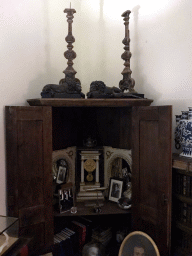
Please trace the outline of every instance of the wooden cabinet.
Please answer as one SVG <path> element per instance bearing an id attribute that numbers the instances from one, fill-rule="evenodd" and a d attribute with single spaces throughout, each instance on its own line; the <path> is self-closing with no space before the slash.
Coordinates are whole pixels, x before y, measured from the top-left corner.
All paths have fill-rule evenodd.
<path id="1" fill-rule="evenodd" d="M 142 230 L 152 236 L 159 248 L 162 256 L 169 255 L 170 248 L 171 202 L 171 106 L 153 107 L 149 106 L 153 100 L 143 99 L 36 99 L 27 101 L 31 105 L 27 107 L 6 107 L 6 133 L 7 155 L 7 181 L 8 215 L 19 217 L 20 221 L 20 232 L 23 236 L 27 233 L 33 235 L 36 249 L 41 246 L 48 245 L 53 242 L 53 225 L 52 192 L 52 151 L 66 148 L 72 146 L 82 146 L 83 139 L 88 135 L 96 137 L 99 146 L 108 146 L 125 149 L 132 149 L 133 163 L 132 183 L 133 187 L 133 229 Z"/>
<path id="2" fill-rule="evenodd" d="M 173 154 L 173 224 L 172 228 L 173 230 L 172 241 L 174 252 L 177 252 L 177 255 L 191 255 L 192 249 L 192 158 L 182 157 L 176 154 Z"/>

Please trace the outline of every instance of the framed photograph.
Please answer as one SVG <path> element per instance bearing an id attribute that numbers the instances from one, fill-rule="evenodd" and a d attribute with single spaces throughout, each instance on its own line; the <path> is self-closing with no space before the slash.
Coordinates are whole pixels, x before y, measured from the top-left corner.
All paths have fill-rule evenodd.
<path id="1" fill-rule="evenodd" d="M 114 178 L 111 178 L 110 180 L 109 195 L 109 200 L 111 201 L 118 202 L 118 201 L 121 197 L 123 186 L 123 180 L 118 179 Z"/>
<path id="2" fill-rule="evenodd" d="M 99 243 L 95 241 L 92 241 L 87 243 L 83 246 L 82 255 L 83 256 L 98 256 L 105 255 L 105 249 L 103 245 L 101 244 L 103 243 Z"/>
<path id="3" fill-rule="evenodd" d="M 61 188 L 62 189 L 58 190 L 59 202 L 59 212 L 62 213 L 69 210 L 73 206 L 74 200 L 74 187 L 72 183 L 71 182 L 66 184 L 61 185 Z"/>
<path id="4" fill-rule="evenodd" d="M 134 231 L 127 235 L 123 241 L 120 247 L 118 256 L 133 255 L 141 255 L 160 256 L 159 250 L 158 249 L 155 243 L 151 237 L 145 233 L 140 231 Z"/>
<path id="5" fill-rule="evenodd" d="M 57 171 L 56 183 L 59 184 L 66 183 L 67 181 L 68 172 L 69 170 L 68 165 L 65 159 L 63 158 L 62 158 L 58 160 L 57 163 L 58 173 Z"/>
<path id="6" fill-rule="evenodd" d="M 53 179 L 56 184 L 61 184 L 71 182 L 74 184 L 75 182 L 75 167 L 76 151 L 76 147 L 70 147 L 61 150 L 53 151 L 52 156 L 52 171 Z"/>
<path id="7" fill-rule="evenodd" d="M 109 187 L 110 179 L 112 177 L 120 178 L 124 178 L 127 179 L 127 182 L 130 182 L 131 180 L 132 166 L 132 152 L 131 150 L 115 148 L 107 146 L 104 146 L 104 185 L 105 187 Z"/>

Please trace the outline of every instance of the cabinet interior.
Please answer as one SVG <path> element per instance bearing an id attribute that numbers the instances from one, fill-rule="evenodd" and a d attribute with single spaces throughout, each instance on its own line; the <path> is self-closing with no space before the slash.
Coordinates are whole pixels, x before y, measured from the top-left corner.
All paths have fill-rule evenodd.
<path id="1" fill-rule="evenodd" d="M 53 129 L 52 140 L 53 150 L 58 150 L 66 148 L 72 146 L 83 147 L 83 141 L 89 136 L 97 140 L 97 146 L 110 146 L 116 148 L 131 149 L 131 108 L 123 107 L 116 108 L 110 107 L 77 107 L 79 108 L 69 107 L 65 108 L 59 107 L 52 107 L 53 114 L 52 115 L 53 118 L 52 123 Z"/>

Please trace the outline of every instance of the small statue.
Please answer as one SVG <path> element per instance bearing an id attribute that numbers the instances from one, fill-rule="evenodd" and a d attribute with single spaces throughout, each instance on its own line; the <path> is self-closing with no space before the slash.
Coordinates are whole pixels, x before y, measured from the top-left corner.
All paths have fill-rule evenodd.
<path id="1" fill-rule="evenodd" d="M 87 94 L 87 98 L 118 98 L 122 97 L 122 92 L 120 88 L 114 87 L 108 87 L 103 83 L 105 82 L 99 81 L 93 81 L 90 85 L 90 90 Z"/>
<path id="2" fill-rule="evenodd" d="M 85 98 L 85 96 L 81 91 L 81 85 L 79 79 L 75 78 L 72 78 L 68 76 L 66 76 L 66 78 L 60 80 L 59 85 L 55 84 L 48 84 L 43 87 L 43 89 L 41 93 L 42 98 Z"/>
<path id="3" fill-rule="evenodd" d="M 88 147 L 89 148 L 95 147 L 97 145 L 97 141 L 96 140 L 91 138 L 92 137 L 88 137 L 87 139 L 83 141 L 84 146 Z"/>

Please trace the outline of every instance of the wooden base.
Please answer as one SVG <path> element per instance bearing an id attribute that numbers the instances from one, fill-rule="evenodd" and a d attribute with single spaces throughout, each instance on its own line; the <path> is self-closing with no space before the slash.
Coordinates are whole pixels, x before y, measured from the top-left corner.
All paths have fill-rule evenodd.
<path id="1" fill-rule="evenodd" d="M 73 99 L 53 98 L 48 98 L 50 99 L 44 98 L 40 98 L 38 99 L 28 99 L 27 102 L 28 102 L 30 106 L 44 106 L 63 107 L 112 107 L 126 107 L 131 106 L 129 107 L 136 106 L 149 106 L 154 101 L 150 99 L 135 99 L 131 98 L 127 99 L 126 98 L 116 99 Z"/>

